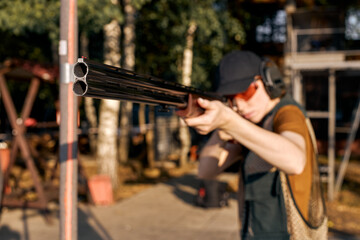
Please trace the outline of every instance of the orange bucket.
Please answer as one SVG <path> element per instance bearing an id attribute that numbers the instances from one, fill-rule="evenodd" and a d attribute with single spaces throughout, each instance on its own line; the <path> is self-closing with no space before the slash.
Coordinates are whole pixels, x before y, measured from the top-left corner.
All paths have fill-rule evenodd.
<path id="1" fill-rule="evenodd" d="M 92 201 L 95 205 L 109 205 L 113 203 L 114 202 L 113 197 L 113 193 L 111 181 L 110 177 L 106 175 L 95 175 L 88 180 L 88 185 Z"/>
<path id="2" fill-rule="evenodd" d="M 5 143 L 0 143 L 0 160 L 1 170 L 3 174 L 4 175 L 7 170 L 8 170 L 10 162 L 10 150 Z M 7 185 L 6 187 L 5 185 L 5 190 L 4 190 L 6 194 L 11 193 L 11 188 Z"/>
<path id="3" fill-rule="evenodd" d="M 7 169 L 8 169 L 10 161 L 10 149 L 6 148 L 0 148 L 0 153 L 1 169 L 4 174 Z"/>

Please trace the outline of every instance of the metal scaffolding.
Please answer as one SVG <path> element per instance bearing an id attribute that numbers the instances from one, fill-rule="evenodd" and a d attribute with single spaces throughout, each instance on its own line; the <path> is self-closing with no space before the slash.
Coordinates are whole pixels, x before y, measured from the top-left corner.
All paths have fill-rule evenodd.
<path id="1" fill-rule="evenodd" d="M 358 129 L 360 114 L 359 104 L 357 104 L 353 115 L 355 116 L 352 121 L 352 126 L 348 132 L 347 144 L 344 157 L 341 164 L 339 173 L 337 178 L 335 172 L 335 160 L 336 154 L 335 150 L 336 138 L 336 97 L 337 71 L 360 71 L 360 61 L 356 60 L 347 60 L 349 56 L 355 56 L 359 54 L 358 50 L 349 50 L 337 49 L 337 42 L 333 45 L 317 49 L 309 49 L 308 45 L 314 41 L 320 45 L 322 40 L 331 38 L 334 35 L 344 35 L 345 29 L 338 26 L 332 27 L 312 27 L 307 21 L 311 22 L 311 13 L 305 12 L 308 19 L 301 17 L 301 24 L 296 23 L 296 18 L 292 17 L 296 12 L 288 12 L 287 28 L 288 32 L 287 52 L 285 56 L 285 71 L 287 76 L 290 81 L 294 98 L 300 103 L 305 106 L 306 95 L 305 94 L 303 78 L 304 73 L 311 73 L 317 71 L 323 71 L 327 72 L 328 78 L 328 107 L 327 111 L 308 111 L 309 118 L 323 118 L 328 120 L 328 146 L 327 155 L 328 161 L 326 171 L 327 175 L 324 179 L 328 186 L 328 198 L 330 201 L 334 199 L 338 191 L 340 190 L 348 162 L 350 157 L 350 147 L 355 138 L 356 133 Z M 319 16 L 314 16 L 315 19 Z"/>

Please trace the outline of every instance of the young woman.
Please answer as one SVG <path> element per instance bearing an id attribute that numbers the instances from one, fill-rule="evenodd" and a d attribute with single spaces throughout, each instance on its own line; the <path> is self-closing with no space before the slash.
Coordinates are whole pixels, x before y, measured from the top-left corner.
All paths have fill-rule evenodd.
<path id="1" fill-rule="evenodd" d="M 236 161 L 241 161 L 239 192 L 239 212 L 241 223 L 241 233 L 242 239 L 314 239 L 327 239 L 327 232 L 325 210 L 320 188 L 315 150 L 310 135 L 304 110 L 293 100 L 286 93 L 285 85 L 277 68 L 271 61 L 263 59 L 251 52 L 243 51 L 235 51 L 225 56 L 219 66 L 219 86 L 217 92 L 228 97 L 232 102 L 229 107 L 218 101 L 198 99 L 198 104 L 206 111 L 201 116 L 184 119 L 188 126 L 195 128 L 201 134 L 211 134 L 210 138 L 201 152 L 198 177 L 202 179 L 214 179 L 220 173 Z"/>

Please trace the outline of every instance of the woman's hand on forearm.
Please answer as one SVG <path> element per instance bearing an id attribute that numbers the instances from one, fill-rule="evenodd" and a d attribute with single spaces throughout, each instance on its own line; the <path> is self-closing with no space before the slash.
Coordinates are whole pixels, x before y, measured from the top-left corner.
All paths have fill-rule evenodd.
<path id="1" fill-rule="evenodd" d="M 205 110 L 203 114 L 197 117 L 185 118 L 184 120 L 188 126 L 192 127 L 199 133 L 205 135 L 211 132 L 216 129 L 220 129 L 232 118 L 230 117 L 238 115 L 228 107 L 219 101 L 210 101 L 205 99 L 199 98 L 198 101 L 199 106 Z"/>

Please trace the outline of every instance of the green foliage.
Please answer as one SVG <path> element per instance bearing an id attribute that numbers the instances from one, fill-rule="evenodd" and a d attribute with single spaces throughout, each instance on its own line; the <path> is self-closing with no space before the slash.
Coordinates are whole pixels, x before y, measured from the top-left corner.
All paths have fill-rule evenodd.
<path id="1" fill-rule="evenodd" d="M 51 47 L 51 43 L 49 38 L 47 34 L 39 34 L 35 33 L 27 32 L 18 36 L 14 36 L 13 32 L 7 31 L 0 31 L 1 40 L 0 49 L 0 62 L 1 62 L 8 58 L 18 58 L 37 61 L 40 62 L 49 62 L 52 56 Z"/>
<path id="2" fill-rule="evenodd" d="M 60 1 L 56 0 L 14 0 L 10 1 L 4 0 L 0 0 L 0 30 L 6 31 L 7 30 L 13 32 L 14 35 L 17 36 L 24 34 L 27 32 L 34 32 L 39 34 L 41 33 L 48 32 L 51 39 L 56 39 L 59 34 L 59 17 Z"/>
<path id="3" fill-rule="evenodd" d="M 245 40 L 245 34 L 241 23 L 228 12 L 227 0 L 175 0 L 171 1 L 161 0 L 148 2 L 139 12 L 137 24 L 137 70 L 145 72 L 171 80 L 179 80 L 181 75 L 181 68 L 183 53 L 186 43 L 186 35 L 190 22 L 195 22 L 197 26 L 194 42 L 194 55 L 192 79 L 192 85 L 206 89 L 210 89 L 214 78 L 215 69 L 224 53 L 241 46 Z"/>
<path id="4" fill-rule="evenodd" d="M 79 31 L 83 31 L 90 32 L 88 31 L 96 32 L 100 32 L 105 24 L 109 23 L 112 19 L 116 19 L 119 23 L 123 23 L 123 16 L 119 5 L 112 4 L 110 0 L 105 1 L 93 0 L 78 0 L 78 15 Z"/>
<path id="5" fill-rule="evenodd" d="M 152 0 L 132 0 L 131 4 L 132 2 L 132 4 L 135 8 L 136 9 L 138 10 L 142 8 L 142 6 L 151 1 Z"/>
<path id="6" fill-rule="evenodd" d="M 0 47 L 0 61 L 7 57 L 17 57 L 41 61 L 49 61 L 51 58 L 51 44 L 48 44 L 49 38 L 53 46 L 57 45 L 59 37 L 60 4 L 60 0 L 0 0 L 0 31 L 2 38 L 2 44 Z M 113 5 L 110 0 L 105 1 L 93 0 L 78 0 L 78 17 L 79 31 L 95 33 L 101 32 L 104 25 L 114 19 L 118 20 L 121 24 L 123 20 L 120 5 Z M 148 0 L 137 0 L 137 5 L 140 6 L 142 2 L 146 2 Z M 42 35 L 42 39 L 37 38 Z"/>
<path id="7" fill-rule="evenodd" d="M 50 38 L 53 40 L 58 40 L 59 36 L 60 0 L 14 0 L 10 1 L 6 0 L 0 0 L 0 30 L 5 31 L 11 31 L 17 36 L 24 34 L 27 32 L 34 32 L 39 34 L 48 33 Z M 79 29 L 81 30 L 99 32 L 102 28 L 102 27 L 112 19 L 117 19 L 120 23 L 123 19 L 119 6 L 116 6 L 109 1 L 89 0 L 78 0 L 78 9 Z"/>

